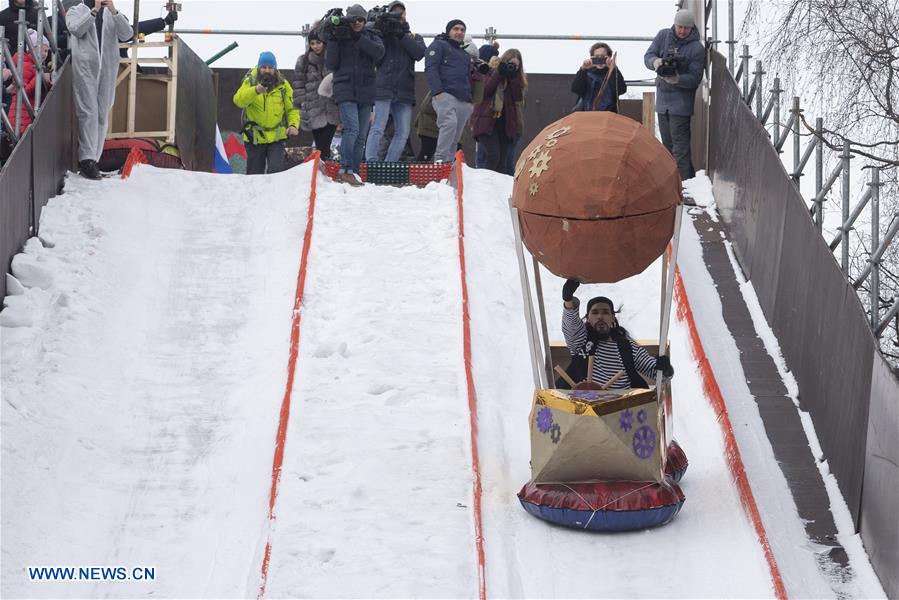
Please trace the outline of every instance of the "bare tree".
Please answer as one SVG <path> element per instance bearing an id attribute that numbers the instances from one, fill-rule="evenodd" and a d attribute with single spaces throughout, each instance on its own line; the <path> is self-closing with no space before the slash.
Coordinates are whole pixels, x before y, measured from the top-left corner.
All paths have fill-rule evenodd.
<path id="1" fill-rule="evenodd" d="M 822 138 L 826 146 L 839 153 L 845 140 L 850 143 L 853 155 L 881 169 L 881 233 L 885 232 L 899 216 L 899 43 L 899 0 L 750 0 L 743 27 L 743 34 L 758 41 L 755 51 L 766 64 L 768 73 L 778 73 L 787 89 L 793 90 L 826 123 Z M 882 310 L 888 309 L 899 296 L 899 242 L 897 238 L 889 248 L 882 261 L 879 300 Z M 862 271 L 876 247 L 868 231 L 857 229 L 852 234 L 852 272 Z M 898 316 L 890 325 L 881 341 L 881 351 L 895 366 L 899 365 L 899 320 Z M 859 289 L 867 308 L 870 280 Z M 803 114 L 803 125 L 811 135 L 817 134 Z"/>

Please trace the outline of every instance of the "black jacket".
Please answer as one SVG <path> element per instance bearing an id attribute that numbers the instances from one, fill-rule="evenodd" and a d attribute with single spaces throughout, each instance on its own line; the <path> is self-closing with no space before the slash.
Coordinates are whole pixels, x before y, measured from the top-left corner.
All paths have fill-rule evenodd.
<path id="1" fill-rule="evenodd" d="M 5 27 L 5 32 L 4 36 L 9 42 L 9 50 L 11 54 L 17 53 L 18 35 L 18 25 L 15 23 L 18 19 L 18 13 L 20 9 L 16 6 L 14 0 L 8 0 L 9 7 L 0 12 L 0 26 Z M 37 21 L 38 15 L 36 5 L 34 0 L 26 0 L 25 6 L 26 14 L 26 20 L 30 29 L 37 29 Z M 60 14 L 59 21 L 59 27 L 57 39 L 57 44 L 60 49 L 67 49 L 67 39 L 64 15 Z M 47 10 L 46 14 L 48 19 L 48 25 L 50 25 L 50 20 L 51 11 Z"/>
<path id="2" fill-rule="evenodd" d="M 594 99 L 601 88 L 607 73 L 606 69 L 598 70 L 594 69 L 590 70 L 579 69 L 571 85 L 571 91 L 579 96 L 578 110 L 591 111 Z M 616 68 L 615 75 L 609 80 L 599 105 L 599 110 L 606 110 L 618 113 L 618 99 L 627 91 L 627 86 L 620 69 Z"/>
<path id="3" fill-rule="evenodd" d="M 426 50 L 425 43 L 420 35 L 406 32 L 401 38 L 389 36 L 384 39 L 385 52 L 381 61 L 378 65 L 376 77 L 376 100 L 391 100 L 415 105 L 415 63 L 423 58 Z"/>
<path id="4" fill-rule="evenodd" d="M 375 64 L 384 56 L 384 46 L 381 38 L 366 29 L 348 39 L 344 40 L 330 40 L 326 47 L 325 63 L 327 68 L 333 72 L 333 101 L 338 104 L 342 102 L 353 102 L 363 104 L 374 104 L 376 90 L 375 79 Z"/>

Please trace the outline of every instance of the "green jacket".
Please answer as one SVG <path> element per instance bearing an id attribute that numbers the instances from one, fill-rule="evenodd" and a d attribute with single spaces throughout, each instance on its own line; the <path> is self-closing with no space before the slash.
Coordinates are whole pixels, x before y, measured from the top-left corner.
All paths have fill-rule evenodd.
<path id="1" fill-rule="evenodd" d="M 258 83 L 257 74 L 258 68 L 253 68 L 245 77 L 242 84 L 233 97 L 234 104 L 243 110 L 242 120 L 244 124 L 244 141 L 258 145 L 271 143 L 286 139 L 288 126 L 300 127 L 300 113 L 293 103 L 293 89 L 277 70 L 277 84 L 269 91 L 259 95 L 255 89 Z"/>

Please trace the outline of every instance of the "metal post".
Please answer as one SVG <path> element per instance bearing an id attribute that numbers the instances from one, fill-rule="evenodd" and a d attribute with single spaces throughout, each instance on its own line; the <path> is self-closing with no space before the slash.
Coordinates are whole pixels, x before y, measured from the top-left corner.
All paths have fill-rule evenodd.
<path id="1" fill-rule="evenodd" d="M 728 38 L 727 42 L 728 48 L 728 69 L 733 76 L 735 72 L 735 58 L 734 53 L 735 49 L 734 28 L 734 0 L 728 0 Z"/>
<path id="2" fill-rule="evenodd" d="M 742 96 L 744 101 L 748 101 L 749 97 L 749 60 L 750 58 L 748 45 L 744 44 L 742 47 L 743 51 L 741 57 L 742 83 Z"/>
<path id="3" fill-rule="evenodd" d="M 880 244 L 879 221 L 879 203 L 880 169 L 874 166 L 871 175 L 871 226 L 871 250 L 872 276 L 870 290 L 870 316 L 872 329 L 876 330 L 879 324 L 880 261 L 881 260 L 874 261 L 874 255 Z"/>
<path id="4" fill-rule="evenodd" d="M 843 167 L 842 172 L 842 222 L 847 224 L 850 214 L 850 162 L 851 158 L 850 149 L 850 144 L 848 140 L 844 140 L 843 145 L 843 149 L 841 158 Z M 842 255 L 841 264 L 844 275 L 848 276 L 849 270 L 849 231 L 850 227 L 843 231 L 842 246 Z"/>
<path id="5" fill-rule="evenodd" d="M 711 0 L 712 4 L 712 36 L 716 51 L 719 43 L 718 32 L 718 0 Z"/>
<path id="6" fill-rule="evenodd" d="M 660 325 L 659 348 L 659 356 L 667 352 L 671 309 L 673 302 L 673 290 L 678 252 L 683 209 L 683 205 L 679 205 L 676 212 L 671 255 L 667 265 L 666 286 L 665 293 L 662 299 L 662 317 Z M 661 370 L 656 372 L 656 386 L 657 398 L 661 403 L 662 375 Z"/>
<path id="7" fill-rule="evenodd" d="M 820 234 L 823 229 L 823 213 L 824 209 L 823 198 L 821 194 L 823 187 L 823 118 L 817 117 L 815 125 L 817 146 L 816 147 L 815 181 L 816 207 L 815 224 Z"/>
<path id="8" fill-rule="evenodd" d="M 51 65 L 52 65 L 52 76 L 55 83 L 57 76 L 59 50 L 56 46 L 59 38 L 58 35 L 59 29 L 59 17 L 58 0 L 51 0 L 52 9 L 51 26 L 54 46 L 57 48 L 53 53 Z"/>
<path id="9" fill-rule="evenodd" d="M 537 343 L 530 287 L 527 275 L 527 269 L 524 255 L 518 211 L 513 205 L 510 196 L 509 204 L 515 239 L 515 244 L 518 261 L 526 324 L 535 389 L 542 389 L 542 369 L 537 353 Z"/>
<path id="10" fill-rule="evenodd" d="M 542 282 L 540 272 L 540 264 L 534 256 L 532 260 L 539 313 L 543 341 L 544 367 L 547 378 L 544 387 L 550 387 L 547 382 L 554 381 L 552 360 L 546 315 Z"/>
<path id="11" fill-rule="evenodd" d="M 37 80 L 35 88 L 35 93 L 34 110 L 36 114 L 39 111 L 42 98 L 42 92 L 44 85 L 43 77 L 44 71 L 43 53 L 44 25 L 45 20 L 43 7 L 38 7 L 37 31 L 39 31 L 37 47 L 34 48 L 35 54 L 34 58 L 37 66 L 36 72 L 37 76 Z"/>
<path id="12" fill-rule="evenodd" d="M 496 29 L 491 26 L 486 29 L 485 33 L 485 37 L 484 39 L 486 43 L 491 44 L 496 40 Z"/>
<path id="13" fill-rule="evenodd" d="M 795 185 L 799 189 L 801 175 L 800 170 L 801 152 L 800 143 L 801 145 L 800 130 L 800 116 L 801 112 L 800 103 L 800 98 L 794 95 L 792 108 L 793 118 L 793 172 L 792 177 Z"/>
<path id="14" fill-rule="evenodd" d="M 775 77 L 774 82 L 774 86 L 772 90 L 773 98 L 773 132 L 772 139 L 775 144 L 780 139 L 780 95 L 782 91 L 780 88 L 780 81 L 779 77 Z M 777 149 L 779 155 L 781 151 Z"/>
<path id="15" fill-rule="evenodd" d="M 763 120 L 763 76 L 764 72 L 762 68 L 762 64 L 760 60 L 756 60 L 755 80 L 756 86 L 756 115 L 759 120 Z"/>
<path id="16" fill-rule="evenodd" d="M 18 59 L 16 67 L 19 83 L 21 83 L 23 76 L 23 66 L 26 31 L 26 13 L 24 9 L 19 9 L 19 18 L 17 22 L 18 30 L 17 55 Z M 21 130 L 21 125 L 23 102 L 27 97 L 23 88 L 20 84 L 16 84 L 18 100 L 16 106 L 15 125 L 17 135 Z"/>
<path id="17" fill-rule="evenodd" d="M 140 0 L 134 0 L 133 25 L 133 38 L 132 40 L 135 50 L 139 41 L 139 26 L 140 4 Z"/>

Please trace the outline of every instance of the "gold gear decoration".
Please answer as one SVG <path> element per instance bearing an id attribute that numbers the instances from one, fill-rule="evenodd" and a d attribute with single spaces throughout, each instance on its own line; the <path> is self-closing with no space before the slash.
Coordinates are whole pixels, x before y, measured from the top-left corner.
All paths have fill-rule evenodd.
<path id="1" fill-rule="evenodd" d="M 571 131 L 571 126 L 565 126 L 551 132 L 547 135 L 545 139 L 548 140 L 556 139 L 564 135 L 565 135 Z"/>
<path id="2" fill-rule="evenodd" d="M 523 157 L 517 162 L 513 178 L 517 179 L 523 170 L 526 163 L 526 159 L 527 158 Z"/>
<path id="3" fill-rule="evenodd" d="M 529 170 L 530 176 L 539 178 L 543 172 L 549 169 L 549 162 L 552 158 L 549 153 L 544 152 L 535 158 L 532 165 Z"/>
<path id="4" fill-rule="evenodd" d="M 527 159 L 529 160 L 533 160 L 541 153 L 542 149 L 542 145 L 537 145 L 531 152 L 528 156 Z"/>
<path id="5" fill-rule="evenodd" d="M 554 138 L 549 140 L 545 143 L 546 148 L 552 148 L 556 146 L 559 142 L 558 138 Z"/>
<path id="6" fill-rule="evenodd" d="M 529 192 L 531 196 L 535 196 L 538 193 L 539 189 L 539 184 L 535 182 L 536 183 L 532 183 L 529 187 Z"/>

